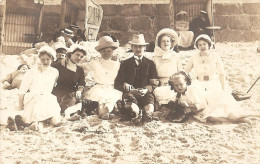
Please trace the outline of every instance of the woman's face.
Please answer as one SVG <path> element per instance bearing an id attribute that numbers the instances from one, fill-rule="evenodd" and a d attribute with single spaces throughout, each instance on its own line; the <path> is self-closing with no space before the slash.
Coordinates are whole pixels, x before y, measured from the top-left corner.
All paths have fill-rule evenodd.
<path id="1" fill-rule="evenodd" d="M 26 65 L 22 66 L 19 70 L 19 71 L 25 73 L 28 69 L 28 67 L 29 66 Z"/>
<path id="2" fill-rule="evenodd" d="M 113 53 L 113 48 L 109 47 L 110 48 L 105 48 L 101 50 L 100 51 L 101 57 L 105 60 L 107 60 L 111 58 Z"/>
<path id="3" fill-rule="evenodd" d="M 181 93 L 185 92 L 185 91 L 187 87 L 187 85 L 184 77 L 182 77 L 177 79 L 176 79 L 173 84 L 174 88 L 176 92 Z"/>
<path id="4" fill-rule="evenodd" d="M 197 46 L 198 50 L 202 52 L 205 52 L 209 50 L 209 45 L 206 41 L 202 40 L 199 40 Z"/>
<path id="5" fill-rule="evenodd" d="M 78 64 L 84 57 L 84 56 L 83 52 L 79 51 L 75 51 L 75 52 L 71 54 L 70 60 L 75 64 Z"/>
<path id="6" fill-rule="evenodd" d="M 48 54 L 44 54 L 39 57 L 40 59 L 40 63 L 41 61 L 42 66 L 47 67 L 49 67 L 51 64 L 53 60 Z"/>
<path id="7" fill-rule="evenodd" d="M 161 40 L 160 46 L 162 50 L 167 51 L 171 49 L 171 38 L 168 36 L 163 36 Z"/>

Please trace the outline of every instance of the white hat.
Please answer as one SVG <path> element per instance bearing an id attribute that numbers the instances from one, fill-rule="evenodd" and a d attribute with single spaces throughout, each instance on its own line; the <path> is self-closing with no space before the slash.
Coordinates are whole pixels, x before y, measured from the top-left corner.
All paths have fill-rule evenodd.
<path id="1" fill-rule="evenodd" d="M 163 28 L 165 29 L 160 30 L 157 35 L 156 37 L 155 46 L 160 46 L 158 44 L 158 40 L 161 35 L 166 34 L 170 35 L 173 40 L 174 38 L 175 42 L 173 43 L 173 47 L 174 46 L 178 43 L 179 39 L 177 32 L 172 29 L 168 28 Z"/>
<path id="2" fill-rule="evenodd" d="M 73 37 L 74 35 L 73 36 L 73 31 L 69 29 L 65 28 L 62 32 L 61 30 L 62 33 L 68 36 L 69 36 Z"/>
<path id="3" fill-rule="evenodd" d="M 47 45 L 43 46 L 39 49 L 38 54 L 38 55 L 42 52 L 46 52 L 54 58 L 55 61 L 56 59 L 56 54 L 55 50 L 51 47 Z"/>
<path id="4" fill-rule="evenodd" d="M 77 44 L 72 44 L 68 50 L 68 52 L 72 52 L 71 53 L 75 51 L 77 49 L 85 51 L 85 52 L 87 56 L 87 51 L 85 47 L 83 45 Z"/>
<path id="5" fill-rule="evenodd" d="M 176 15 L 176 16 L 181 15 L 188 15 L 188 13 L 187 12 L 182 10 L 183 11 L 178 12 Z"/>
<path id="6" fill-rule="evenodd" d="M 213 44 L 212 40 L 211 39 L 208 35 L 204 34 L 199 35 L 197 38 L 196 37 L 194 44 L 194 46 L 197 50 L 197 46 L 196 46 L 199 39 L 203 38 L 209 41 L 210 45 L 209 49 L 210 48 L 212 48 Z"/>
<path id="7" fill-rule="evenodd" d="M 146 43 L 144 37 L 144 35 L 142 34 L 134 34 L 133 37 L 134 38 L 130 41 L 129 42 L 130 44 L 137 45 L 147 45 L 150 43 Z"/>
<path id="8" fill-rule="evenodd" d="M 117 41 L 118 42 L 114 42 L 112 38 L 109 36 L 104 36 L 99 39 L 99 43 L 98 46 L 95 47 L 96 50 L 99 51 L 105 48 L 111 47 L 114 48 L 118 48 L 119 46 L 119 42 Z"/>

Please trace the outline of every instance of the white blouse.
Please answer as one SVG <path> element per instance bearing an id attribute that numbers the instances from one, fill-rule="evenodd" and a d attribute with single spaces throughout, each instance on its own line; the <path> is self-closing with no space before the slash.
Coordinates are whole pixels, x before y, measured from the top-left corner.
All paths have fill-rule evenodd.
<path id="1" fill-rule="evenodd" d="M 59 75 L 59 74 L 58 70 L 52 67 L 50 67 L 45 71 L 42 72 L 39 66 L 36 66 L 26 72 L 23 79 L 19 90 L 19 94 L 25 94 L 28 90 L 33 93 L 51 93 L 58 77 Z"/>
<path id="2" fill-rule="evenodd" d="M 99 60 L 94 60 L 88 63 L 85 63 L 81 65 L 84 70 L 85 75 L 90 74 L 88 73 L 93 73 L 94 79 L 97 84 L 112 85 L 114 85 L 114 81 L 118 73 L 120 65 L 121 64 L 117 61 L 110 60 L 98 59 Z"/>

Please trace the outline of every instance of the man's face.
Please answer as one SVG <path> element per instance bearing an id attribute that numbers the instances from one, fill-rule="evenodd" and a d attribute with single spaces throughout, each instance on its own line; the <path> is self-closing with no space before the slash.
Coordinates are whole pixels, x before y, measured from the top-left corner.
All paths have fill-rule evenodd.
<path id="1" fill-rule="evenodd" d="M 143 45 L 132 45 L 132 49 L 133 51 L 135 56 L 141 57 L 143 54 L 145 50 L 145 47 L 147 46 Z"/>

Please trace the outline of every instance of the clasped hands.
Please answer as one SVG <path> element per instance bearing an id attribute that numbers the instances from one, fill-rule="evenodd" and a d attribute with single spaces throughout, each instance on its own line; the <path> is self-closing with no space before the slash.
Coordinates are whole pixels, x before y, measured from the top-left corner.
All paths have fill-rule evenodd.
<path id="1" fill-rule="evenodd" d="M 145 88 L 137 89 L 136 89 L 131 85 L 127 83 L 124 83 L 123 87 L 124 89 L 125 90 L 130 93 L 138 97 L 144 96 L 147 92 L 149 90 Z"/>

